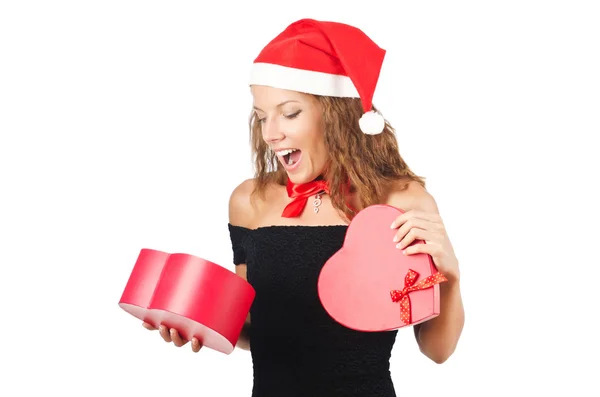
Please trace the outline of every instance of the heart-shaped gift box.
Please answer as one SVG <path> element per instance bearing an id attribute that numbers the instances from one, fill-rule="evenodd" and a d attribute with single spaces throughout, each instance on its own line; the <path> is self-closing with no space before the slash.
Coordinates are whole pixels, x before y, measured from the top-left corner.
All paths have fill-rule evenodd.
<path id="1" fill-rule="evenodd" d="M 171 254 L 151 249 L 142 249 L 134 266 L 118 305 L 125 311 L 157 328 L 161 324 L 177 329 L 183 338 L 190 340 L 195 337 L 206 347 L 227 354 L 231 353 L 234 349 L 255 296 L 255 291 L 249 283 L 234 273 L 214 263 L 196 256 L 180 253 Z"/>
<path id="2" fill-rule="evenodd" d="M 335 321 L 351 329 L 368 332 L 393 330 L 410 325 L 414 325 L 436 317 L 440 312 L 440 303 L 439 282 L 446 280 L 436 269 L 430 255 L 423 253 L 407 255 L 397 248 L 393 238 L 399 229 L 390 229 L 393 220 L 405 212 L 390 205 L 372 205 L 357 213 L 348 227 L 343 245 L 323 266 L 318 281 L 318 294 L 324 308 Z M 421 239 L 410 244 L 426 244 Z"/>

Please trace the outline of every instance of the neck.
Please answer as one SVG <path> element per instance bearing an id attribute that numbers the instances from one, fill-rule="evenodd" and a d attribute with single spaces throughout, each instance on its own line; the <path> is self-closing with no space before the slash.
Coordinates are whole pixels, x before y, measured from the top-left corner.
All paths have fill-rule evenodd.
<path id="1" fill-rule="evenodd" d="M 295 183 L 287 176 L 286 184 L 291 185 L 289 184 L 299 186 L 308 184 L 313 183 L 319 181 L 326 181 L 325 176 L 321 174 L 312 180 L 306 182 L 300 183 Z"/>

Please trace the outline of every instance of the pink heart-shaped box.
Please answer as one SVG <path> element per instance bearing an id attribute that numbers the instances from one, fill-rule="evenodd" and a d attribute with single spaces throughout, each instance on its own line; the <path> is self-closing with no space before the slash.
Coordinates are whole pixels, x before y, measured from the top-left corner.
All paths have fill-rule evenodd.
<path id="1" fill-rule="evenodd" d="M 407 323 L 402 321 L 400 304 L 391 298 L 391 291 L 402 290 L 405 286 L 405 278 L 410 269 L 418 273 L 417 283 L 437 272 L 430 255 L 422 253 L 405 256 L 392 240 L 398 229 L 390 229 L 392 221 L 405 212 L 389 205 L 372 205 L 359 212 L 348 226 L 343 246 L 323 266 L 318 281 L 318 293 L 323 307 L 334 320 L 349 328 L 360 331 L 388 331 L 426 321 L 439 315 L 440 309 L 438 283 L 426 289 L 409 292 L 411 322 Z M 425 241 L 417 240 L 412 244 L 425 244 Z"/>
<path id="2" fill-rule="evenodd" d="M 194 336 L 206 347 L 227 354 L 231 353 L 234 349 L 255 296 L 255 291 L 249 283 L 234 273 L 216 264 L 196 256 L 180 253 L 171 254 L 151 249 L 142 249 L 135 264 L 118 305 L 125 311 L 157 328 L 161 324 L 177 329 L 183 338 L 190 340 Z"/>

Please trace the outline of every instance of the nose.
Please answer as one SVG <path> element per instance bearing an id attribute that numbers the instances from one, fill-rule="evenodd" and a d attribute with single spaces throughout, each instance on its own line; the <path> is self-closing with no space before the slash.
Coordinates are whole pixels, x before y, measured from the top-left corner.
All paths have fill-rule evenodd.
<path id="1" fill-rule="evenodd" d="M 261 127 L 262 131 L 263 140 L 268 143 L 272 143 L 277 142 L 283 139 L 285 135 L 282 131 L 278 122 L 277 123 L 277 118 L 268 118 L 264 120 Z"/>

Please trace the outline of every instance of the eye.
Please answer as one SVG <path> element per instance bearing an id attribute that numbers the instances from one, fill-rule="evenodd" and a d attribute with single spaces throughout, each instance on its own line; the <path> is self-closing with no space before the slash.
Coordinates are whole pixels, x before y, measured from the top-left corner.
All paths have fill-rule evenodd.
<path id="1" fill-rule="evenodd" d="M 297 117 L 301 112 L 301 110 L 298 111 L 290 115 L 286 115 L 285 117 L 289 119 L 293 119 Z"/>

